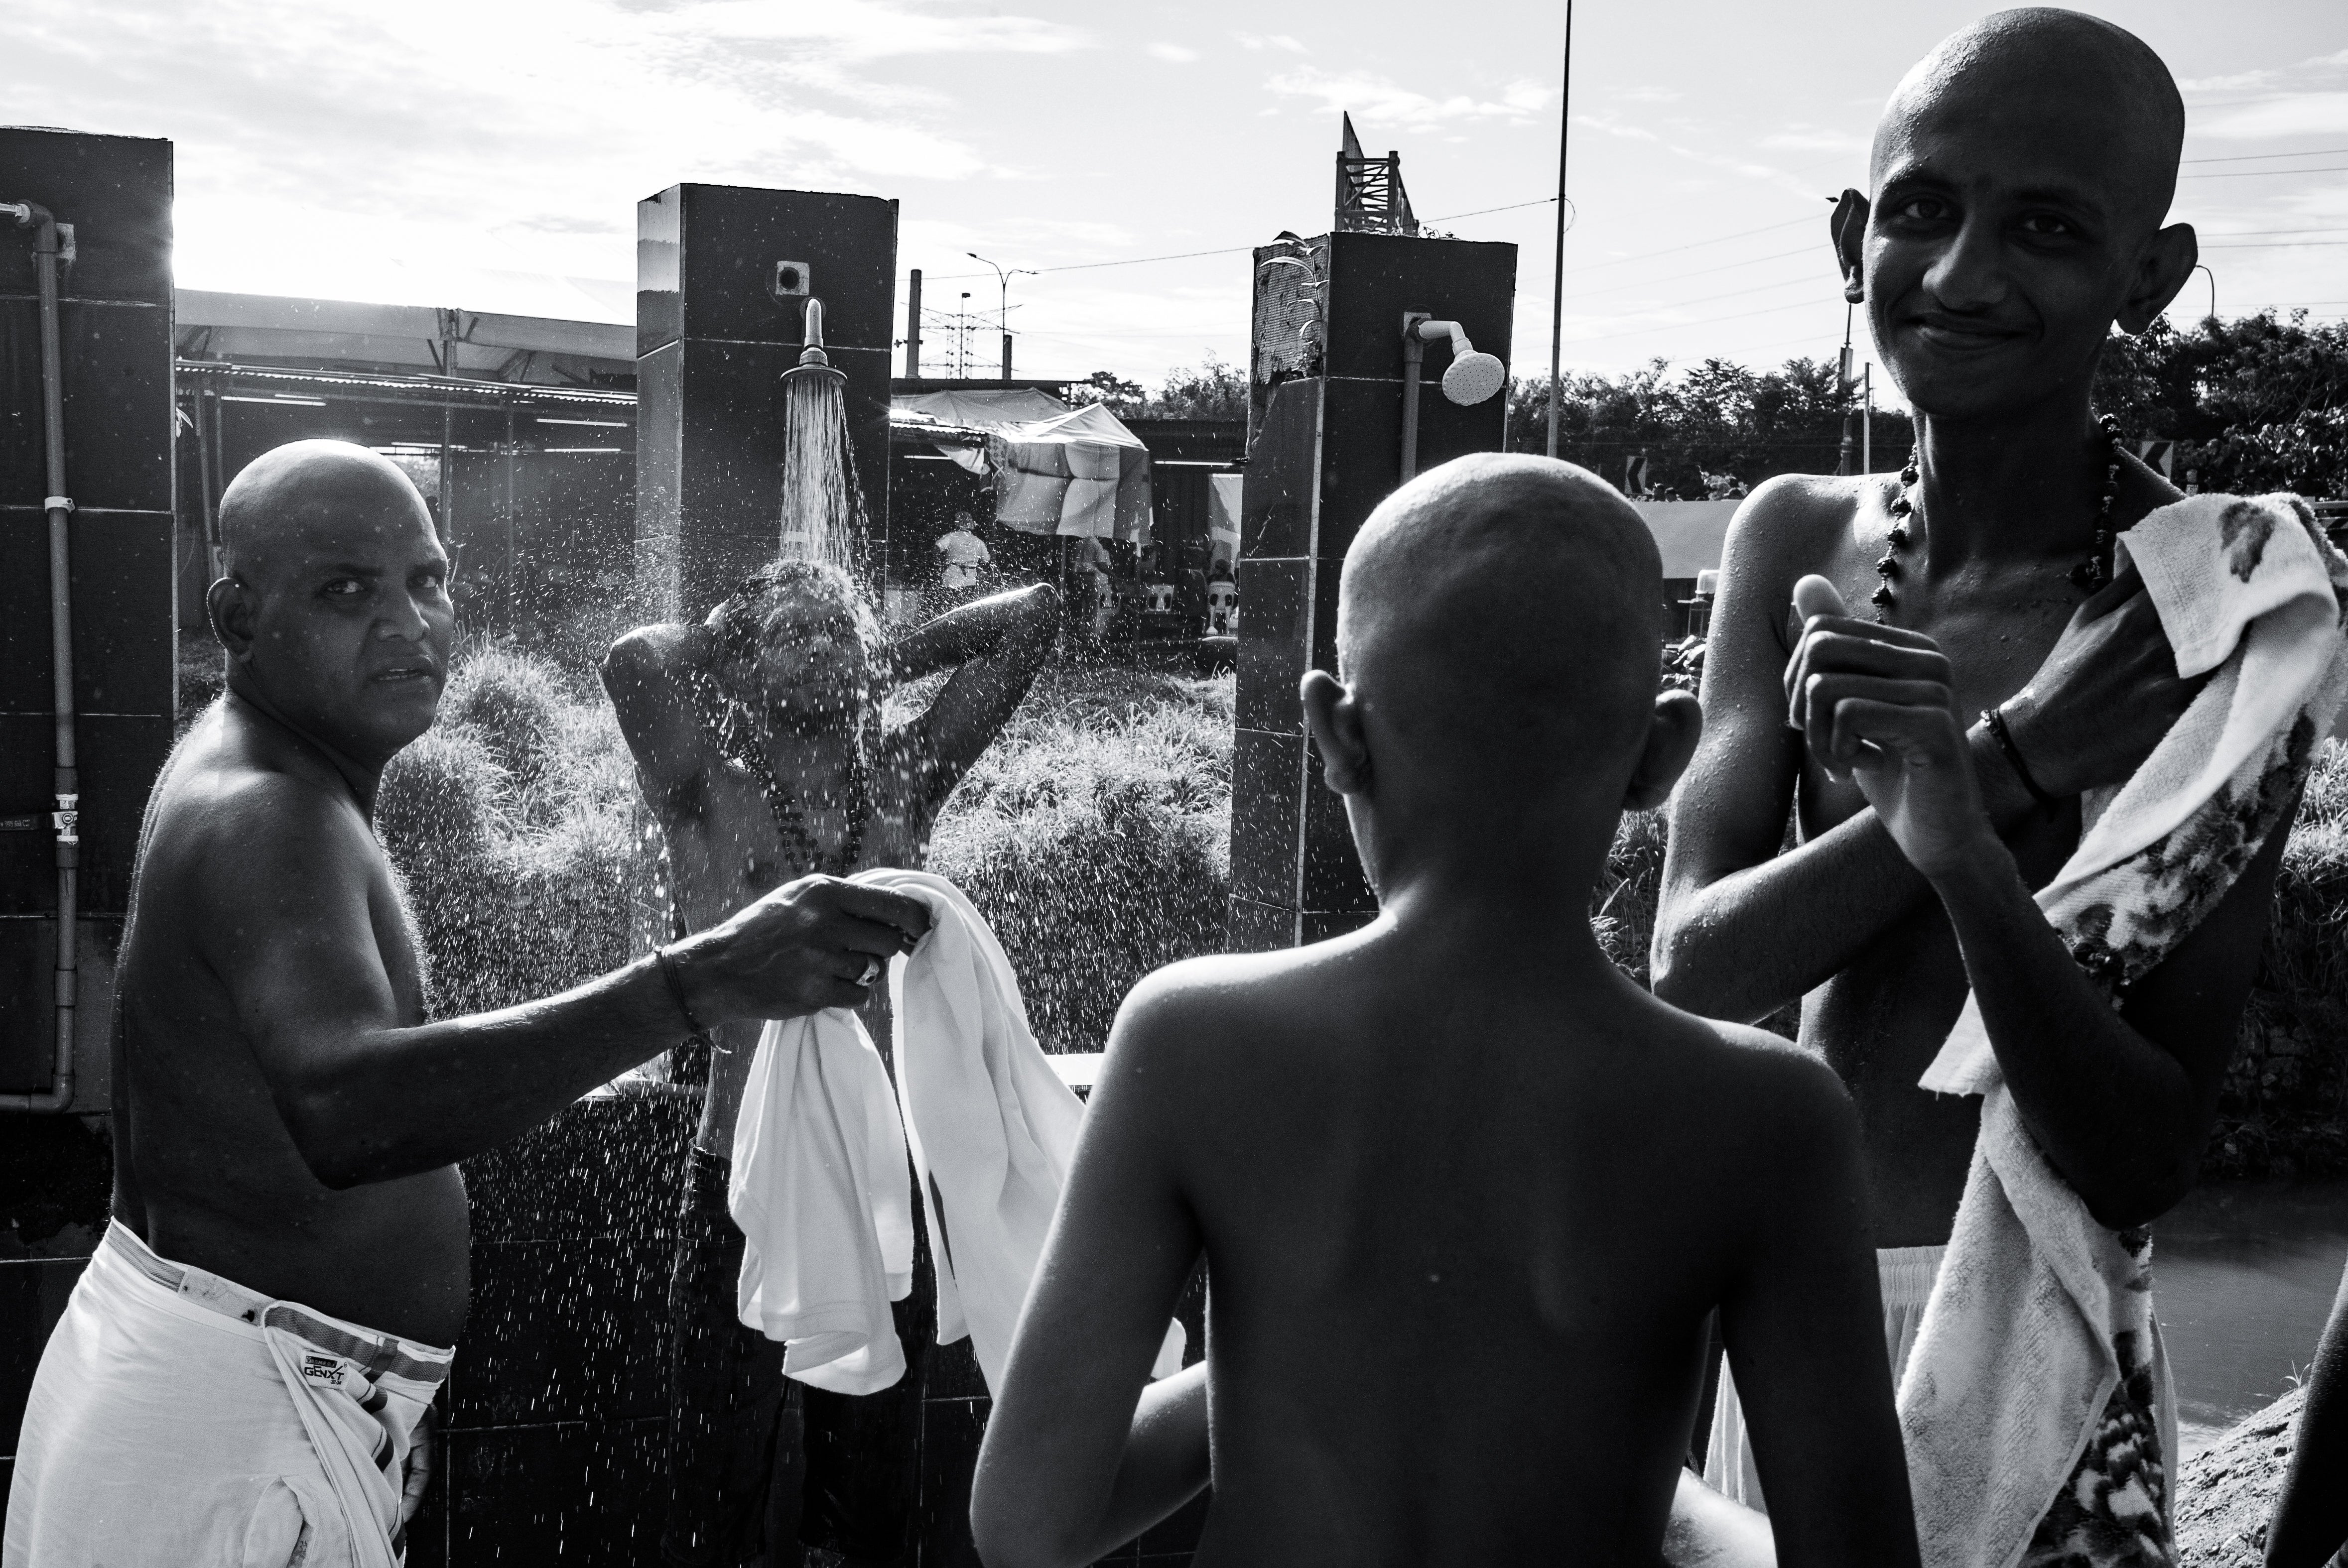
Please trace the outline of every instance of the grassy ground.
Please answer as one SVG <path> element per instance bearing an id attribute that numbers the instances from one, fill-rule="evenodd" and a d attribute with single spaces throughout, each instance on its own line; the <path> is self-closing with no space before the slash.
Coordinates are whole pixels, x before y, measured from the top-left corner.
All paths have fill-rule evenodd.
<path id="1" fill-rule="evenodd" d="M 1121 998 L 1144 973 L 1179 958 L 1220 950 L 1228 889 L 1232 682 L 1160 671 L 1074 663 L 1047 669 L 1010 725 L 950 800 L 937 828 L 930 866 L 963 886 L 994 926 L 1019 972 L 1034 1027 L 1048 1050 L 1098 1050 Z M 462 656 L 438 728 L 396 761 L 386 777 L 379 828 L 404 873 L 444 1013 L 500 1006 L 562 988 L 621 963 L 664 928 L 657 843 L 642 815 L 623 746 L 592 675 L 536 653 L 479 646 Z M 2320 756 L 2277 889 L 2275 925 L 2226 1085 L 2205 1170 L 2217 1175 L 2308 1175 L 2348 1171 L 2348 752 L 2333 743 Z M 1662 815 L 1627 817 L 1591 903 L 1592 921 L 1610 958 L 1643 981 L 1664 845 Z M 1791 1011 L 1769 1021 L 1791 1034 Z"/>

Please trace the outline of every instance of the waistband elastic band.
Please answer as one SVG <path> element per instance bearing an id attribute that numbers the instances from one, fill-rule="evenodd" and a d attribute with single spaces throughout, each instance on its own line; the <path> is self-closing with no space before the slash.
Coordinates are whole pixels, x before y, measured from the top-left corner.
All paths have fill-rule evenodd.
<path id="1" fill-rule="evenodd" d="M 388 1374 L 419 1384 L 436 1385 L 446 1378 L 454 1351 L 417 1343 L 318 1314 L 297 1304 L 273 1299 L 212 1273 L 163 1259 L 118 1220 L 110 1220 L 104 1244 L 149 1280 L 190 1302 L 255 1327 L 279 1328 L 363 1368 L 370 1378 Z"/>

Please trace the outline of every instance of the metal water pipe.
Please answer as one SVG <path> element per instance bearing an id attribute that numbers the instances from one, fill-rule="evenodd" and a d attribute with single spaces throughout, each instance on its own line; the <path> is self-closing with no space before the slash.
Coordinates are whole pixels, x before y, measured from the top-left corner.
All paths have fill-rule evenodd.
<path id="1" fill-rule="evenodd" d="M 46 484 L 46 508 L 50 573 L 54 723 L 54 810 L 51 815 L 58 897 L 54 1005 L 55 1054 L 51 1087 L 45 1092 L 0 1095 L 0 1110 L 58 1113 L 73 1104 L 78 948 L 78 792 L 70 596 L 69 518 L 75 507 L 66 489 L 57 271 L 71 251 L 61 243 L 61 227 L 47 210 L 31 201 L 0 204 L 0 215 L 12 216 L 19 227 L 35 229 L 34 253 L 37 282 Z"/>

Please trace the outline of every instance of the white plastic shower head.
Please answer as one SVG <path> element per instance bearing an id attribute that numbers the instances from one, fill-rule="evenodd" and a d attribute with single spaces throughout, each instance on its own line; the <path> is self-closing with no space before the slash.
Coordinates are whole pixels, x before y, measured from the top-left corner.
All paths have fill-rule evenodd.
<path id="1" fill-rule="evenodd" d="M 1471 405 L 1482 403 L 1498 392 L 1506 382 L 1505 364 L 1495 355 L 1472 350 L 1457 355 L 1441 378 L 1443 394 L 1456 405 Z"/>

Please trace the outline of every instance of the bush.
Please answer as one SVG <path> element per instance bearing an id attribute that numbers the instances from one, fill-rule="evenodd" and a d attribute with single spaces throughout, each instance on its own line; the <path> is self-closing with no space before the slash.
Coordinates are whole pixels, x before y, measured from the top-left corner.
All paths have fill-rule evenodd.
<path id="1" fill-rule="evenodd" d="M 1031 1025 L 1047 1050 L 1098 1050 L 1124 997 L 1144 974 L 1178 959 L 1221 950 L 1229 887 L 1231 681 L 1190 682 L 1107 669 L 1077 677 L 1054 671 L 950 799 L 934 834 L 930 867 L 962 886 L 995 930 L 1019 976 Z"/>
<path id="2" fill-rule="evenodd" d="M 553 666 L 531 655 L 490 647 L 460 658 L 438 724 L 392 761 L 376 805 L 376 830 L 403 877 L 407 906 L 427 958 L 433 1014 L 447 1018 L 507 1007 L 560 991 L 623 964 L 631 958 L 656 856 L 637 818 L 631 767 L 608 706 L 572 699 Z"/>
<path id="3" fill-rule="evenodd" d="M 572 702 L 558 671 L 544 659 L 490 644 L 460 661 L 453 671 L 440 707 L 439 726 L 466 728 L 476 733 L 520 791 L 530 792 L 545 782 Z"/>
<path id="4" fill-rule="evenodd" d="M 2230 1176 L 2311 1176 L 2348 1171 L 2348 1132 L 2341 1122 L 2348 1100 L 2348 750 L 2336 741 L 2324 743 L 2308 779 L 2295 828 L 2278 874 L 2269 939 L 2221 1093 L 2218 1123 L 2204 1162 L 2204 1173 Z"/>

